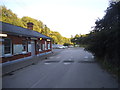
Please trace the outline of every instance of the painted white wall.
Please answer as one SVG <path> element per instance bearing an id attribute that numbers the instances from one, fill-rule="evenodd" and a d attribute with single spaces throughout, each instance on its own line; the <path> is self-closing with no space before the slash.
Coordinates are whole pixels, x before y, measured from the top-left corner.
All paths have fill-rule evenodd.
<path id="1" fill-rule="evenodd" d="M 31 41 L 31 55 L 34 56 L 35 56 L 35 41 Z"/>
<path id="2" fill-rule="evenodd" d="M 47 50 L 47 47 L 46 49 L 47 45 L 47 42 L 45 40 L 45 50 Z"/>
<path id="3" fill-rule="evenodd" d="M 31 44 L 28 44 L 28 52 L 31 52 Z"/>

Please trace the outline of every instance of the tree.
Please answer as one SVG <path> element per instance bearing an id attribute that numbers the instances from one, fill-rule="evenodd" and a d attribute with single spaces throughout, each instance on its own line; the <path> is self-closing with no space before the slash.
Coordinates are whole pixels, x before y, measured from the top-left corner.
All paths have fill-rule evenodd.
<path id="1" fill-rule="evenodd" d="M 0 17 L 0 21 L 1 21 L 12 24 L 14 25 L 23 27 L 23 25 L 21 21 L 17 16 L 16 14 L 11 11 L 11 10 L 6 8 L 5 6 L 0 6 L 1 7 L 0 10 L 1 12 L 2 10 L 2 15 L 0 15 L 1 16 L 3 17 L 1 19 Z"/>
<path id="2" fill-rule="evenodd" d="M 21 18 L 21 20 L 25 28 L 27 28 L 27 24 L 28 22 L 32 22 L 34 24 L 33 29 L 34 30 L 40 32 L 41 32 L 43 27 L 43 23 L 42 22 L 27 16 L 25 16 Z"/>
<path id="3" fill-rule="evenodd" d="M 99 19 L 95 22 L 96 26 L 95 26 L 94 30 L 93 30 L 87 35 L 88 36 L 82 39 L 87 46 L 86 50 L 87 50 L 93 53 L 96 57 L 100 58 L 104 58 L 100 60 L 104 60 L 102 61 L 107 62 L 114 66 L 118 66 L 120 64 L 119 59 L 120 61 L 120 41 L 119 43 L 120 39 L 120 30 L 119 32 L 120 28 L 120 1 L 118 2 L 111 2 L 108 8 L 107 8 L 105 16 L 101 19 Z"/>
<path id="4" fill-rule="evenodd" d="M 67 38 L 65 38 L 58 32 L 50 30 L 49 26 L 48 28 L 47 25 L 43 24 L 43 22 L 39 20 L 26 16 L 22 17 L 23 18 L 18 18 L 16 14 L 11 11 L 11 10 L 6 8 L 5 6 L 0 6 L 3 8 L 0 8 L 0 9 L 2 12 L 1 14 L 0 12 L 0 16 L 2 16 L 2 18 L 0 18 L 0 22 L 1 21 L 12 24 L 18 26 L 25 28 L 27 28 L 27 24 L 28 22 L 32 22 L 34 24 L 33 29 L 35 31 L 40 32 L 40 33 L 50 37 L 53 38 L 53 43 L 62 44 L 66 43 L 64 42 L 70 43 L 70 40 Z"/>

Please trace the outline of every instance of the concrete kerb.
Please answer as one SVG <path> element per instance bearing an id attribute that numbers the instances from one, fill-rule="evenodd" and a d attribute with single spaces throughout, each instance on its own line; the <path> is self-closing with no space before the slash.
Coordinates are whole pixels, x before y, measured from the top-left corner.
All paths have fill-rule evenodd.
<path id="1" fill-rule="evenodd" d="M 32 56 L 25 58 L 13 61 L 10 61 L 2 64 L 2 76 L 8 74 L 9 74 L 15 71 L 28 66 L 36 64 L 40 61 L 45 59 L 54 54 L 52 53 L 54 52 L 49 52 L 45 53 L 43 55 L 41 54 L 37 56 L 32 57 Z M 1 75 L 0 74 L 0 76 L 1 76 Z"/>

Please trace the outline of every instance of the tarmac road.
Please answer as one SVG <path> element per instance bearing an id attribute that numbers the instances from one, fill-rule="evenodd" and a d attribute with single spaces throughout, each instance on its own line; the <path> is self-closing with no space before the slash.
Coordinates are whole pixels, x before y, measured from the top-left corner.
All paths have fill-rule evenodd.
<path id="1" fill-rule="evenodd" d="M 99 66 L 94 60 L 94 58 L 91 53 L 90 53 L 86 51 L 85 52 L 83 48 L 67 48 L 69 49 L 58 50 L 56 51 L 61 51 L 57 54 L 49 57 L 48 58 L 41 61 L 34 65 L 32 65 L 14 72 L 13 71 L 13 75 L 7 75 L 3 77 L 3 88 L 118 88 L 118 83 L 116 79 L 115 79 L 108 73 Z"/>

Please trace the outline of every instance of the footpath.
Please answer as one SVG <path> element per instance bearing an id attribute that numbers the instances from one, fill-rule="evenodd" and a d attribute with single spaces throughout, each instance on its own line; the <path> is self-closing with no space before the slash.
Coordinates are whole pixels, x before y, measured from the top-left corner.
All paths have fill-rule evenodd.
<path id="1" fill-rule="evenodd" d="M 15 71 L 26 67 L 32 65 L 39 63 L 38 62 L 48 58 L 49 57 L 53 55 L 55 55 L 59 53 L 59 52 L 63 50 L 60 50 L 54 49 L 52 52 L 46 53 L 45 54 L 32 57 L 24 58 L 20 60 L 17 60 L 8 62 L 1 64 L 2 70 L 2 75 L 10 74 Z"/>

